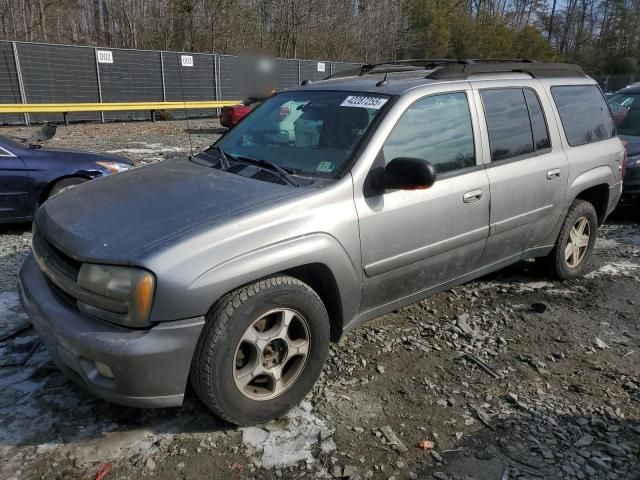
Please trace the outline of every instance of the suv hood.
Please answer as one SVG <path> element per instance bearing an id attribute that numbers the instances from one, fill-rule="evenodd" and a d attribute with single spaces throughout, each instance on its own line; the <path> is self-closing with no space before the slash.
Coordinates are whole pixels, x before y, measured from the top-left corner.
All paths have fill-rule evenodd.
<path id="1" fill-rule="evenodd" d="M 211 225 L 255 207 L 260 207 L 278 200 L 303 193 L 306 189 L 251 179 L 182 160 L 170 160 L 91 181 L 57 195 L 46 202 L 36 215 L 36 230 L 56 246 L 77 260 L 123 264 L 129 263 L 142 254 L 178 236 L 207 225 Z"/>

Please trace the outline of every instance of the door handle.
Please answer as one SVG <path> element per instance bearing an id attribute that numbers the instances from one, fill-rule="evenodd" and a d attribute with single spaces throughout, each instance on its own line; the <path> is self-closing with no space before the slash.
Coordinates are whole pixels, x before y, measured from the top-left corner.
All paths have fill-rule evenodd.
<path id="1" fill-rule="evenodd" d="M 463 199 L 464 203 L 473 203 L 478 201 L 482 198 L 483 192 L 482 190 L 478 189 L 467 192 L 463 195 Z"/>
<path id="2" fill-rule="evenodd" d="M 561 169 L 551 169 L 553 170 L 549 170 L 546 175 L 548 180 L 554 180 L 560 178 L 561 171 L 559 170 Z"/>

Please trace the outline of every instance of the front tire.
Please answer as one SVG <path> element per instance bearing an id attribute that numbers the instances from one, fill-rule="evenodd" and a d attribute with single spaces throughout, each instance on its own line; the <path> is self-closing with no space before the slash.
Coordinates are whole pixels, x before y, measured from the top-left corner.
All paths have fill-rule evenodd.
<path id="1" fill-rule="evenodd" d="M 87 178 L 75 177 L 71 177 L 56 181 L 49 191 L 49 192 L 46 198 L 47 200 L 57 194 L 62 192 L 62 191 L 70 189 L 87 181 Z"/>
<path id="2" fill-rule="evenodd" d="M 552 273 L 562 280 L 572 280 L 584 274 L 592 255 L 597 234 L 598 221 L 596 212 L 592 204 L 583 200 L 575 200 L 569 209 L 553 250 L 547 259 Z"/>
<path id="3" fill-rule="evenodd" d="M 329 342 L 329 320 L 324 304 L 313 289 L 298 279 L 285 275 L 266 278 L 225 295 L 214 307 L 208 317 L 195 351 L 190 374 L 191 383 L 201 400 L 217 415 L 227 421 L 239 425 L 250 425 L 262 423 L 280 417 L 301 401 L 317 381 L 328 354 Z"/>

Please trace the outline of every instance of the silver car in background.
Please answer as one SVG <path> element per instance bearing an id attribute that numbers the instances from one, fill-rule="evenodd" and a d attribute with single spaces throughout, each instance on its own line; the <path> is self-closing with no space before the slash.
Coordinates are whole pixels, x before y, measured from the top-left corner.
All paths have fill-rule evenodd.
<path id="1" fill-rule="evenodd" d="M 619 201 L 625 155 L 599 86 L 576 66 L 559 64 L 492 62 L 443 62 L 420 66 L 378 65 L 348 77 L 334 78 L 279 93 L 265 101 L 212 147 L 189 159 L 163 162 L 86 184 L 49 200 L 40 210 L 34 223 L 33 252 L 19 273 L 23 304 L 59 367 L 97 395 L 125 406 L 181 406 L 189 378 L 200 399 L 217 415 L 236 424 L 256 424 L 282 415 L 305 396 L 320 375 L 331 343 L 361 323 L 525 258 L 538 257 L 554 275 L 567 281 L 585 273 L 599 227 Z M 283 111 L 299 122 L 282 134 Z M 100 216 L 92 216 L 94 205 L 101 205 Z"/>

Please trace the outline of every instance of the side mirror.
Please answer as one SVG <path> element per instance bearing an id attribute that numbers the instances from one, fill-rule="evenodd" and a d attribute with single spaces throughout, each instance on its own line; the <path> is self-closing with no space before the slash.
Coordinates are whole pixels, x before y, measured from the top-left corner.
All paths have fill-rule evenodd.
<path id="1" fill-rule="evenodd" d="M 399 157 L 392 160 L 384 169 L 380 169 L 373 179 L 374 183 L 374 188 L 379 191 L 398 189 L 405 190 L 426 189 L 432 186 L 436 179 L 436 173 L 435 169 L 431 163 L 425 160 L 417 158 Z"/>

